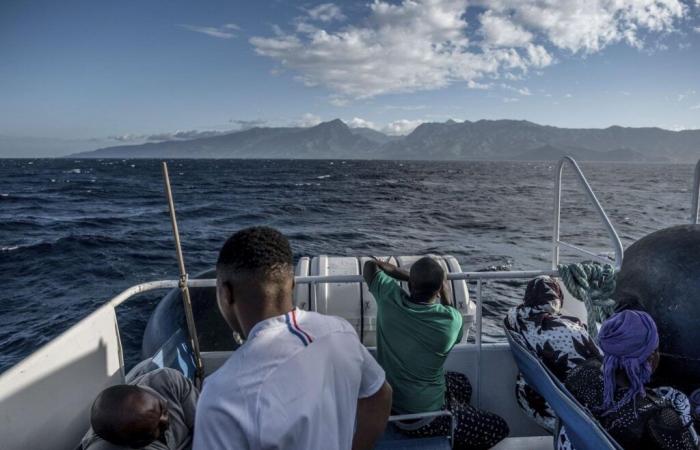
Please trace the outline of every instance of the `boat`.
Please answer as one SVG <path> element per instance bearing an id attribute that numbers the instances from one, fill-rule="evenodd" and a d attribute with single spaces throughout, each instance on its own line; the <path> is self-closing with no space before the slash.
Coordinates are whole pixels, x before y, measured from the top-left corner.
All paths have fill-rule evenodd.
<path id="1" fill-rule="evenodd" d="M 60 450 L 74 449 L 89 427 L 89 409 L 96 395 L 104 388 L 130 380 L 136 372 L 158 367 L 172 367 L 193 379 L 201 369 L 205 377 L 217 369 L 238 346 L 216 308 L 214 271 L 206 271 L 190 279 L 185 271 L 179 280 L 158 280 L 132 286 L 108 301 L 89 315 L 0 376 L 0 446 L 5 450 L 50 448 Z M 448 357 L 446 369 L 466 373 L 474 388 L 472 404 L 502 416 L 510 426 L 510 436 L 498 445 L 496 449 L 552 449 L 553 438 L 521 412 L 514 395 L 514 381 L 519 370 L 529 377 L 568 426 L 576 425 L 576 432 L 597 438 L 598 445 L 578 448 L 620 448 L 562 389 L 549 372 L 508 337 L 510 342 L 484 343 L 482 339 L 482 300 L 490 282 L 501 280 L 527 280 L 539 275 L 559 276 L 560 249 L 565 248 L 591 259 L 621 267 L 624 251 L 619 236 L 576 161 L 567 156 L 558 162 L 555 172 L 551 266 L 535 270 L 478 272 L 463 271 L 456 259 L 448 254 L 435 256 L 447 270 L 453 293 L 468 329 L 473 328 L 471 338 L 457 344 Z M 298 308 L 344 317 L 353 325 L 370 352 L 374 352 L 376 329 L 374 300 L 363 283 L 360 271 L 366 256 L 342 257 L 318 255 L 299 258 L 295 271 L 295 303 Z M 612 249 L 611 254 L 601 254 L 564 241 L 560 238 L 562 178 L 565 166 L 570 168 L 607 231 Z M 138 301 L 137 295 L 155 290 L 169 290 L 151 315 L 143 340 L 142 361 L 127 374 L 115 309 L 126 302 Z M 691 223 L 698 224 L 700 185 L 700 160 L 695 168 Z M 566 292 L 566 313 L 586 320 L 586 308 Z M 416 256 L 391 256 L 400 266 L 409 267 Z M 391 445 L 392 434 L 389 430 L 377 448 L 401 448 Z M 450 448 L 448 435 L 441 447 L 416 444 L 413 448 Z M 475 298 L 470 298 L 467 282 L 475 285 Z M 191 308 L 182 299 L 185 286 Z M 197 330 L 193 338 L 191 329 Z"/>

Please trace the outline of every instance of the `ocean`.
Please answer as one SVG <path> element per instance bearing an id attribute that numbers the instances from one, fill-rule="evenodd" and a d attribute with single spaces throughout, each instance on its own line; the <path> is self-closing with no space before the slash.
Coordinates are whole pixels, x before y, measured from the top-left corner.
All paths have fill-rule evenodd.
<path id="1" fill-rule="evenodd" d="M 296 257 L 324 254 L 349 256 L 439 253 L 455 255 L 465 271 L 546 269 L 550 266 L 555 162 L 304 161 L 300 160 L 176 160 L 169 163 L 186 264 L 191 275 L 213 267 L 220 245 L 238 228 L 264 223 L 281 229 L 290 239 Z M 127 287 L 144 281 L 178 278 L 178 273 L 159 160 L 0 159 L 0 270 L 3 285 L 0 291 L 0 372 L 7 369 Z M 626 246 L 648 233 L 672 225 L 689 222 L 692 165 L 586 163 L 581 166 Z M 568 241 L 605 254 L 612 251 L 606 232 L 569 170 L 565 170 L 561 236 Z M 129 366 L 139 360 L 142 333 L 150 314 L 164 293 L 141 295 L 118 309 L 120 329 Z M 522 298 L 524 282 L 491 283 L 484 288 L 485 342 L 501 340 L 500 321 L 506 310 Z M 575 262 L 582 258 L 562 252 L 562 262 Z"/>

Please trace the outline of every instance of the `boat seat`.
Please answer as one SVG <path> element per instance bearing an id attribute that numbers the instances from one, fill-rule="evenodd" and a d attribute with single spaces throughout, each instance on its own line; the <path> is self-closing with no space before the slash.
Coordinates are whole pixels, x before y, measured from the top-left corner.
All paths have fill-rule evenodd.
<path id="1" fill-rule="evenodd" d="M 564 426 L 568 436 L 576 450 L 622 450 L 622 448 L 592 416 L 587 409 L 580 404 L 554 375 L 539 359 L 521 335 L 510 330 L 504 325 L 504 329 L 514 359 L 526 382 L 544 397 L 549 405 L 557 414 L 560 425 Z"/>
<path id="2" fill-rule="evenodd" d="M 452 415 L 449 411 L 438 411 L 435 412 L 390 416 L 388 425 L 384 433 L 375 446 L 375 450 L 448 450 L 452 448 L 451 443 L 454 433 L 455 424 Z M 405 420 L 411 420 L 439 416 L 449 416 L 452 420 L 451 435 L 424 438 L 416 437 L 411 437 L 401 433 L 393 423 Z"/>

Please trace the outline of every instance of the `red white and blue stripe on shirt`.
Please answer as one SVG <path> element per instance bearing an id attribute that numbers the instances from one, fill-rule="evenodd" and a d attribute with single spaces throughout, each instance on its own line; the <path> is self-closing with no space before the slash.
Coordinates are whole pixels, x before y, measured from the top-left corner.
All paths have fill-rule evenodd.
<path id="1" fill-rule="evenodd" d="M 296 318 L 296 310 L 293 310 L 285 315 L 285 321 L 289 331 L 300 339 L 304 346 L 308 346 L 313 340 L 310 335 L 303 330 L 298 324 Z"/>

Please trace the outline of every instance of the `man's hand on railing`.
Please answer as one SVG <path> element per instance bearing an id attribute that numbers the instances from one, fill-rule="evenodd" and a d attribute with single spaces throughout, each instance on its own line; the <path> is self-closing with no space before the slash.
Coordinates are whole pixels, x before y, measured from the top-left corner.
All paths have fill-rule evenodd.
<path id="1" fill-rule="evenodd" d="M 372 255 L 371 257 L 379 269 L 380 269 L 388 275 L 396 280 L 408 282 L 409 280 L 409 273 L 393 264 L 392 264 L 387 261 L 382 261 Z"/>

